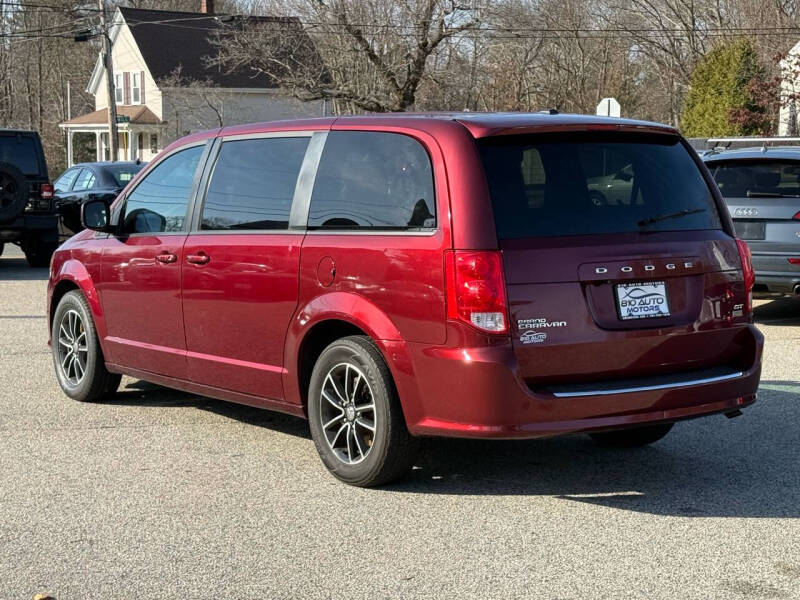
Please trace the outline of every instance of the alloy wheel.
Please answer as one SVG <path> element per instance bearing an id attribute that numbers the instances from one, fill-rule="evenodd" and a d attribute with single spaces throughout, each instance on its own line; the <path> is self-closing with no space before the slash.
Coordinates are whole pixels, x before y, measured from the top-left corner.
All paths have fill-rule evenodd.
<path id="1" fill-rule="evenodd" d="M 324 379 L 319 398 L 321 426 L 327 444 L 337 458 L 344 463 L 350 465 L 360 463 L 368 456 L 373 446 L 377 426 L 374 396 L 364 373 L 355 365 L 348 363 L 339 363 L 330 369 Z"/>
<path id="2" fill-rule="evenodd" d="M 82 318 L 76 310 L 68 310 L 63 315 L 60 323 L 58 337 L 58 355 L 59 365 L 64 378 L 70 385 L 77 386 L 82 380 L 85 374 L 88 356 L 87 333 Z"/>

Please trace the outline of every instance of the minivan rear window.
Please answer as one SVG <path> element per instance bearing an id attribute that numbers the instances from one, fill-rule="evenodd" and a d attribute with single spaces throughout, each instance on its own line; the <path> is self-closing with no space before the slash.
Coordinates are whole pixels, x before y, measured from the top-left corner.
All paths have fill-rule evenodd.
<path id="1" fill-rule="evenodd" d="M 716 161 L 707 163 L 723 196 L 727 198 L 767 197 L 800 196 L 800 161 L 762 160 L 737 160 L 728 162 Z"/>
<path id="2" fill-rule="evenodd" d="M 549 134 L 532 136 L 505 136 L 480 140 L 479 146 L 490 190 L 498 236 L 502 239 L 514 238 L 661 231 L 719 229 L 721 222 L 710 190 L 697 165 L 677 137 L 663 135 L 582 133 L 578 134 Z"/>

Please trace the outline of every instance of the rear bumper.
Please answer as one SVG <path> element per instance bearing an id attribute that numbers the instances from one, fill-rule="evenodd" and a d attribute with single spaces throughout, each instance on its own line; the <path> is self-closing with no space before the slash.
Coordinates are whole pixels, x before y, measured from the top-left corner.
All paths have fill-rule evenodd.
<path id="1" fill-rule="evenodd" d="M 53 240 L 57 240 L 58 227 L 58 216 L 55 214 L 22 214 L 10 222 L 0 224 L 0 241 L 17 241 L 25 238 L 32 232 L 36 232 L 37 237 L 44 237 L 51 236 Z"/>
<path id="2" fill-rule="evenodd" d="M 413 435 L 485 438 L 541 438 L 571 433 L 605 430 L 661 422 L 669 422 L 736 410 L 754 402 L 760 377 L 763 336 L 751 324 L 747 329 L 753 337 L 755 351 L 749 365 L 739 369 L 742 375 L 707 382 L 653 389 L 562 397 L 552 393 L 532 391 L 521 377 L 514 352 L 510 345 L 475 348 L 435 348 L 407 344 L 411 364 L 393 368 L 409 428 Z"/>
<path id="3" fill-rule="evenodd" d="M 800 265 L 794 265 L 788 262 L 788 258 L 800 258 L 800 245 L 797 252 L 781 254 L 775 253 L 760 254 L 753 252 L 752 261 L 756 274 L 756 285 L 766 287 L 766 289 L 756 290 L 756 294 L 760 291 L 776 294 L 793 294 L 795 289 L 800 283 Z"/>

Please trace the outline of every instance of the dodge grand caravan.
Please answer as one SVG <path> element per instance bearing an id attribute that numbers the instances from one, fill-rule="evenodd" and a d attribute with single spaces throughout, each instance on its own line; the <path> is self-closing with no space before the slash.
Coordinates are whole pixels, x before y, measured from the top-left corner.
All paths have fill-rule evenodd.
<path id="1" fill-rule="evenodd" d="M 720 413 L 733 416 L 756 399 L 763 339 L 752 323 L 753 274 L 747 245 L 737 239 L 719 193 L 703 163 L 674 129 L 646 122 L 559 114 L 456 114 L 359 116 L 239 126 L 192 135 L 175 142 L 135 178 L 110 206 L 102 199 L 83 204 L 84 230 L 60 247 L 53 260 L 47 295 L 54 369 L 63 391 L 75 400 L 92 401 L 114 394 L 123 374 L 199 394 L 307 417 L 321 460 L 336 477 L 355 485 L 377 485 L 401 477 L 413 465 L 420 437 L 535 438 L 585 431 L 601 444 L 632 447 L 657 441 L 679 420 Z"/>

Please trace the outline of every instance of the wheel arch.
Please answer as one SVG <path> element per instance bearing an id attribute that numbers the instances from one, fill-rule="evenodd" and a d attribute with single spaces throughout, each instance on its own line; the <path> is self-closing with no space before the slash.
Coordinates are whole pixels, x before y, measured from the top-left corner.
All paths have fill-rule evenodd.
<path id="1" fill-rule="evenodd" d="M 71 259 L 64 262 L 60 268 L 58 274 L 53 278 L 54 282 L 49 304 L 48 319 L 48 325 L 51 330 L 56 307 L 66 293 L 78 289 L 85 297 L 89 305 L 97 332 L 102 346 L 106 333 L 106 327 L 100 299 L 91 277 L 83 264 L 76 260 Z"/>
<path id="2" fill-rule="evenodd" d="M 371 339 L 376 345 L 396 382 L 395 370 L 382 341 L 387 340 L 401 340 L 399 332 L 390 318 L 371 302 L 355 294 L 344 292 L 334 292 L 316 298 L 299 310 L 288 331 L 284 352 L 284 364 L 289 367 L 284 374 L 284 395 L 288 402 L 299 404 L 307 411 L 307 392 L 314 363 L 324 348 L 337 339 L 351 335 L 362 335 Z"/>

